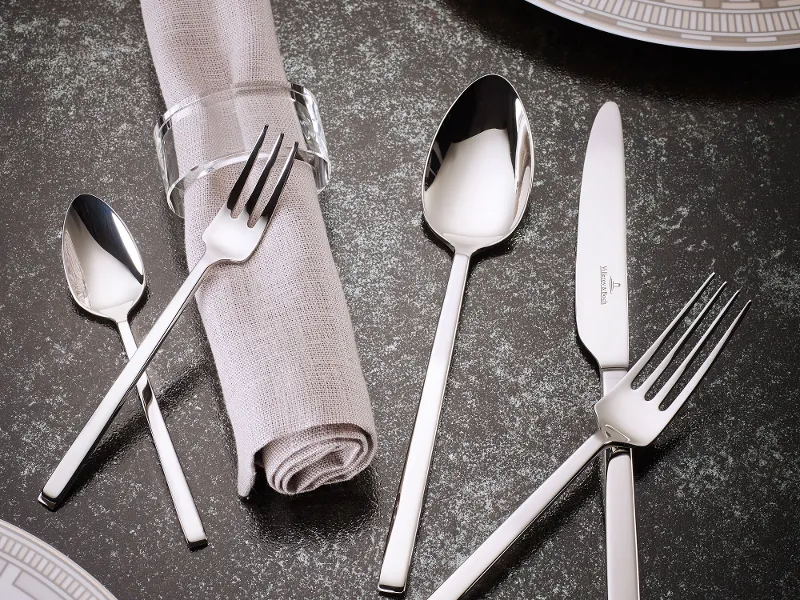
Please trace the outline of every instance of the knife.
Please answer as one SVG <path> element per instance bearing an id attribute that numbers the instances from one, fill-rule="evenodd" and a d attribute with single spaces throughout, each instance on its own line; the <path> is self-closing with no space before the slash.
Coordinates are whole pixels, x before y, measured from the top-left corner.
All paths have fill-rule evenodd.
<path id="1" fill-rule="evenodd" d="M 607 394 L 627 372 L 629 366 L 625 172 L 622 126 L 619 108 L 614 102 L 608 102 L 598 112 L 591 131 L 585 157 L 579 208 L 575 290 L 575 309 L 578 337 L 597 362 L 602 380 L 602 395 Z M 630 449 L 615 448 L 606 452 L 604 496 L 605 510 L 608 600 L 639 600 L 638 561 L 632 462 Z"/>

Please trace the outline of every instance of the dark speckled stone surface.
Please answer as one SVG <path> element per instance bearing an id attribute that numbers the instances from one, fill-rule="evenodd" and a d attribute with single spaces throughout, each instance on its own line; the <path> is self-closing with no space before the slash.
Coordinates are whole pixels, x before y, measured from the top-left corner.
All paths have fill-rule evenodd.
<path id="1" fill-rule="evenodd" d="M 335 167 L 333 182 L 320 199 L 350 308 L 381 436 L 374 466 L 354 481 L 295 498 L 280 497 L 261 486 L 250 503 L 236 498 L 233 443 L 210 353 L 195 309 L 189 310 L 149 371 L 210 537 L 209 547 L 192 553 L 184 547 L 140 409 L 130 401 L 96 452 L 76 494 L 55 514 L 35 502 L 40 487 L 124 362 L 116 332 L 79 314 L 68 295 L 60 260 L 60 227 L 68 201 L 82 191 L 108 198 L 138 239 L 149 276 L 149 297 L 132 324 L 142 336 L 185 275 L 180 223 L 166 210 L 151 139 L 151 124 L 163 109 L 137 2 L 6 2 L 0 6 L 0 166 L 4 210 L 0 214 L 0 517 L 41 537 L 83 565 L 122 600 L 150 598 L 374 599 L 379 562 L 449 266 L 449 254 L 423 230 L 419 195 L 421 171 L 430 138 L 449 103 L 468 82 L 484 72 L 501 72 L 517 86 L 532 120 L 536 146 L 535 184 L 528 213 L 510 243 L 475 263 L 468 286 L 408 597 L 423 600 L 593 428 L 591 405 L 600 391 L 596 370 L 576 342 L 572 304 L 577 203 L 585 146 L 595 111 L 608 99 L 620 104 L 626 133 L 632 356 L 638 356 L 712 268 L 741 287 L 756 303 L 731 344 L 684 411 L 652 449 L 636 453 L 642 598 L 800 598 L 800 458 L 797 451 L 800 392 L 800 53 L 713 54 L 651 46 L 610 36 L 569 23 L 517 0 L 483 1 L 275 0 L 274 8 L 289 77 L 317 92 Z M 473 596 L 506 600 L 604 597 L 605 581 L 599 469 L 590 470 L 482 584 Z"/>

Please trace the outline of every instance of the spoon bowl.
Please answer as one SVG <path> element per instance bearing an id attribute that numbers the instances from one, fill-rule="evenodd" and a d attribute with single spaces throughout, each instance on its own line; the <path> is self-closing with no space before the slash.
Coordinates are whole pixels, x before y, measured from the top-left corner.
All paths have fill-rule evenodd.
<path id="1" fill-rule="evenodd" d="M 486 75 L 473 82 L 456 100 L 441 123 L 431 146 L 425 168 L 422 193 L 423 213 L 432 230 L 457 253 L 469 255 L 479 250 L 501 242 L 515 230 L 525 211 L 531 189 L 534 164 L 533 142 L 528 119 L 520 98 L 511 84 L 499 75 Z"/>
<path id="2" fill-rule="evenodd" d="M 69 207 L 65 218 L 62 239 L 62 257 L 68 286 L 75 301 L 86 311 L 96 316 L 118 322 L 127 319 L 129 313 L 142 297 L 146 284 L 142 260 L 132 236 L 123 222 L 110 206 L 101 199 L 89 194 L 82 194 L 74 199 Z"/>

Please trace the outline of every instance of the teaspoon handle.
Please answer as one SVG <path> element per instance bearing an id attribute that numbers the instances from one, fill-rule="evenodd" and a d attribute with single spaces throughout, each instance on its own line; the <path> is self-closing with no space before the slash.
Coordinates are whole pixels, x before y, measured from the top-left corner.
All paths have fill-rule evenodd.
<path id="1" fill-rule="evenodd" d="M 191 299 L 209 267 L 214 264 L 214 260 L 205 255 L 190 272 L 185 281 L 133 355 L 60 462 L 40 493 L 39 501 L 51 510 L 55 510 L 64 500 L 86 458 L 99 441 L 118 411 L 127 393 L 135 384 Z"/>
<path id="2" fill-rule="evenodd" d="M 404 593 L 420 517 L 438 424 L 454 343 L 470 260 L 470 255 L 455 253 L 449 280 L 435 336 L 402 476 L 391 522 L 379 580 L 379 591 L 386 594 L 400 595 Z"/>
<path id="3" fill-rule="evenodd" d="M 552 474 L 490 535 L 488 539 L 463 562 L 458 568 L 427 600 L 456 600 L 462 597 L 521 535 L 527 530 L 542 513 L 601 450 L 609 446 L 609 439 L 599 430 L 592 435 Z"/>
<path id="4" fill-rule="evenodd" d="M 169 433 L 157 400 L 151 386 L 146 373 L 139 378 L 136 386 L 159 460 L 186 541 L 191 549 L 207 544 L 207 540 L 202 522 Z M 128 322 L 124 320 L 117 323 L 122 340 L 129 358 L 136 352 L 137 346 Z"/>

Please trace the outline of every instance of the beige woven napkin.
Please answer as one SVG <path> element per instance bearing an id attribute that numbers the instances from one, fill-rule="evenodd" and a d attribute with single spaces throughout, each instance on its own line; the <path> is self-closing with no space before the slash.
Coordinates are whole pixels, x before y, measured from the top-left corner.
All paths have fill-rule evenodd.
<path id="1" fill-rule="evenodd" d="M 294 494 L 351 478 L 369 465 L 376 447 L 375 426 L 346 303 L 328 243 L 311 169 L 297 160 L 265 238 L 253 257 L 244 264 L 215 266 L 197 293 L 197 303 L 215 360 L 236 443 L 238 458 L 238 494 L 245 497 L 253 487 L 256 465 L 263 465 L 269 485 L 281 493 Z M 142 0 L 142 11 L 155 67 L 167 107 L 205 91 L 253 81 L 286 82 L 269 2 L 265 0 Z M 241 167 L 241 163 L 196 182 L 185 195 L 185 239 L 188 264 L 194 266 L 203 251 L 202 232 L 222 205 Z M 271 132 L 285 132 L 284 147 L 303 138 L 287 90 L 265 98 Z M 178 159 L 186 165 L 220 140 L 213 127 L 201 123 L 187 133 L 184 121 L 182 139 L 176 139 Z M 238 129 L 223 132 L 225 136 L 238 136 L 251 145 L 262 126 L 251 105 L 237 106 Z"/>

